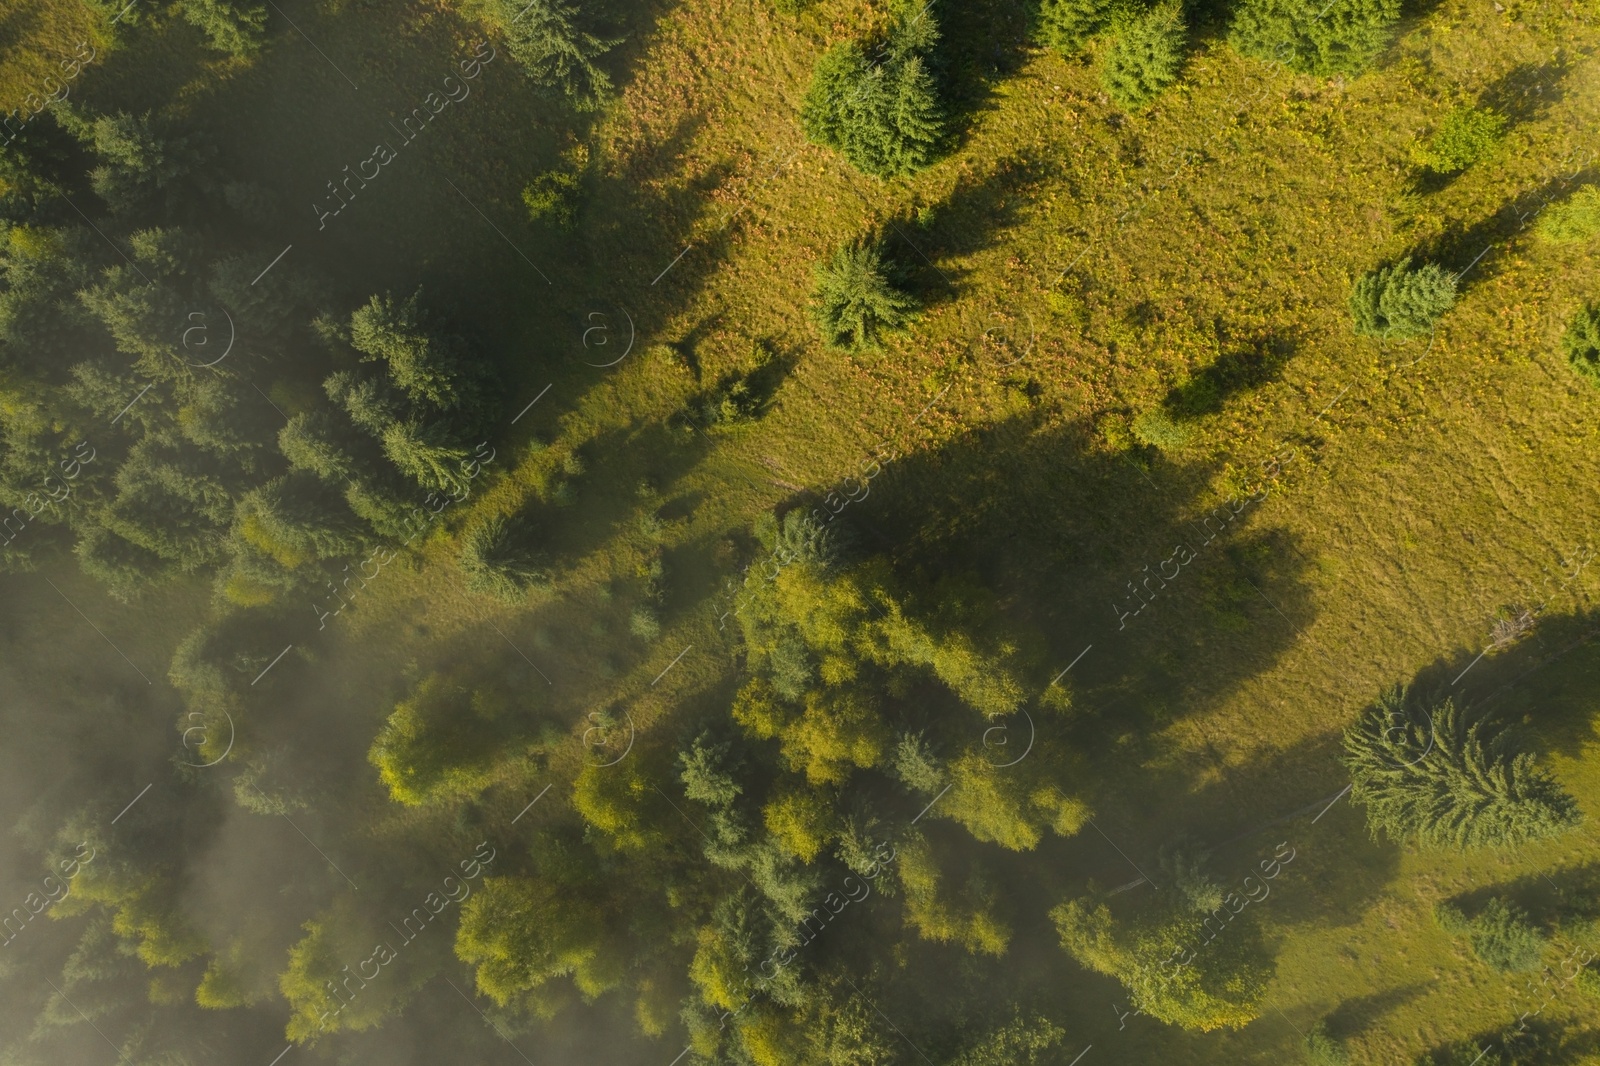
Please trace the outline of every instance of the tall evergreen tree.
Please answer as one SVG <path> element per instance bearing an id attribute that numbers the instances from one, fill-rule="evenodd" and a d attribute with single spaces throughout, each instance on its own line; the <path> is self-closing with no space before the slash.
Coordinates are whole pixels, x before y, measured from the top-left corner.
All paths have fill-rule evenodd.
<path id="1" fill-rule="evenodd" d="M 884 333 L 905 326 L 917 308 L 917 301 L 892 283 L 878 244 L 870 241 L 859 241 L 839 248 L 826 264 L 820 264 L 817 270 L 813 316 L 829 345 L 857 351 L 877 348 Z"/>
<path id="2" fill-rule="evenodd" d="M 1352 799 L 1366 807 L 1371 832 L 1436 847 L 1468 848 L 1513 845 L 1554 836 L 1574 827 L 1582 819 L 1575 800 L 1545 771 L 1536 766 L 1533 754 L 1519 749 L 1513 732 L 1446 699 L 1427 714 L 1427 727 L 1403 714 L 1405 691 L 1397 688 L 1386 693 L 1344 732 L 1345 762 L 1353 778 Z"/>
<path id="3" fill-rule="evenodd" d="M 1112 43 L 1102 60 L 1101 83 L 1116 103 L 1129 110 L 1143 109 L 1176 80 L 1184 61 L 1184 42 L 1187 30 L 1181 5 L 1174 0 L 1167 0 L 1146 11 L 1124 14 L 1114 21 Z"/>
<path id="4" fill-rule="evenodd" d="M 579 8 L 562 0 L 496 0 L 495 11 L 508 41 L 508 50 L 522 65 L 529 78 L 544 89 L 559 89 L 581 112 L 601 108 L 612 92 L 611 77 L 594 61 L 622 42 L 623 38 L 603 36 L 585 27 Z"/>
<path id="5" fill-rule="evenodd" d="M 944 137 L 944 116 L 936 85 L 926 64 L 939 35 L 934 19 L 925 6 L 913 14 L 903 12 L 891 30 L 880 62 L 873 62 L 854 41 L 837 45 L 819 60 L 802 105 L 801 124 L 808 139 L 841 152 L 860 171 L 883 178 L 911 174 L 931 164 Z"/>
<path id="6" fill-rule="evenodd" d="M 1323 0 L 1243 0 L 1235 7 L 1228 35 L 1229 43 L 1243 55 L 1269 62 L 1280 62 L 1296 72 L 1326 77 L 1338 74 L 1353 76 L 1365 69 L 1388 44 L 1400 15 L 1399 0 L 1340 0 L 1332 5 Z"/>
<path id="7" fill-rule="evenodd" d="M 1456 299 L 1457 277 L 1436 264 L 1429 262 L 1413 269 L 1410 256 L 1391 265 L 1378 267 L 1360 278 L 1352 290 L 1348 305 L 1355 332 L 1359 334 L 1400 339 L 1429 335 L 1438 317 L 1453 307 Z"/>

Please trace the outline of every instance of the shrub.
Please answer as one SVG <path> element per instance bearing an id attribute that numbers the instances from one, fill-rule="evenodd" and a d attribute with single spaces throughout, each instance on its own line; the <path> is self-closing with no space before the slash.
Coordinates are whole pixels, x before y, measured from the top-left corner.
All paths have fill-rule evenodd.
<path id="1" fill-rule="evenodd" d="M 1539 969 L 1547 943 L 1545 935 L 1530 922 L 1524 911 L 1495 897 L 1489 901 L 1481 913 L 1467 922 L 1467 935 L 1474 954 L 1481 960 L 1501 973 L 1530 972 Z"/>
<path id="2" fill-rule="evenodd" d="M 1536 227 L 1538 234 L 1546 240 L 1556 243 L 1582 242 L 1600 233 L 1600 185 L 1585 185 L 1564 202 L 1544 211 Z"/>
<path id="3" fill-rule="evenodd" d="M 1456 298 L 1456 276 L 1432 262 L 1413 269 L 1408 257 L 1390 266 L 1380 266 L 1358 280 L 1349 299 L 1349 310 L 1357 334 L 1401 339 L 1426 335 L 1432 331 L 1434 320 L 1453 306 Z"/>
<path id="4" fill-rule="evenodd" d="M 630 618 L 630 632 L 635 636 L 647 641 L 654 641 L 660 635 L 660 622 L 653 608 L 649 606 L 641 606 L 634 609 Z"/>
<path id="5" fill-rule="evenodd" d="M 578 198 L 581 187 L 579 175 L 563 170 L 553 170 L 539 174 L 523 188 L 522 197 L 531 221 L 549 225 L 559 230 L 569 230 L 575 222 Z"/>
<path id="6" fill-rule="evenodd" d="M 1228 36 L 1230 44 L 1243 55 L 1269 62 L 1281 62 L 1293 71 L 1324 77 L 1336 74 L 1357 75 L 1387 46 L 1400 13 L 1399 0 L 1343 0 L 1330 6 L 1325 0 L 1242 0 L 1235 10 Z"/>
<path id="7" fill-rule="evenodd" d="M 848 42 L 834 47 L 819 60 L 801 108 L 801 124 L 808 140 L 841 152 L 859 171 L 881 177 L 911 174 L 930 164 L 943 137 L 943 110 L 925 58 L 937 38 L 937 29 L 925 9 L 910 19 L 902 18 L 891 31 L 883 62 L 871 62 L 858 44 Z"/>
<path id="8" fill-rule="evenodd" d="M 1414 839 L 1427 846 L 1465 848 L 1513 845 L 1554 836 L 1575 826 L 1582 819 L 1574 799 L 1547 773 L 1535 765 L 1533 754 L 1516 749 L 1514 733 L 1479 715 L 1468 715 L 1448 699 L 1430 710 L 1426 726 L 1404 715 L 1405 695 L 1399 688 L 1387 692 L 1344 732 L 1345 761 L 1353 780 L 1352 800 L 1366 807 L 1369 827 L 1376 837 L 1381 831 L 1398 840 Z"/>
<path id="9" fill-rule="evenodd" d="M 540 555 L 525 544 L 503 516 L 496 516 L 470 530 L 463 539 L 459 565 L 468 578 L 468 587 L 475 591 L 488 593 L 511 602 L 517 601 L 528 587 L 549 579 Z"/>
<path id="10" fill-rule="evenodd" d="M 1112 0 L 1041 0 L 1034 32 L 1039 42 L 1069 57 L 1084 51 L 1090 40 L 1109 27 L 1113 8 Z"/>
<path id="11" fill-rule="evenodd" d="M 859 240 L 841 248 L 816 271 L 813 316 L 827 343 L 854 351 L 878 348 L 883 332 L 903 327 L 911 319 L 918 305 L 916 300 L 893 284 L 877 243 Z"/>
<path id="12" fill-rule="evenodd" d="M 1186 28 L 1181 5 L 1173 0 L 1168 0 L 1143 13 L 1127 17 L 1112 29 L 1115 36 L 1102 61 L 1101 83 L 1116 103 L 1129 110 L 1143 109 L 1176 80 L 1183 63 Z"/>
<path id="13" fill-rule="evenodd" d="M 1571 320 L 1561 339 L 1561 343 L 1574 370 L 1596 387 L 1600 387 L 1600 304 L 1588 303 Z"/>
<path id="14" fill-rule="evenodd" d="M 1422 163 L 1439 174 L 1456 174 L 1489 155 L 1497 148 L 1504 136 L 1505 117 L 1490 109 L 1464 106 L 1452 110 L 1437 127 L 1420 155 Z"/>
<path id="15" fill-rule="evenodd" d="M 1325 1020 L 1319 1020 L 1305 1036 L 1304 1047 L 1306 1061 L 1313 1066 L 1348 1066 L 1350 1056 L 1342 1043 L 1330 1035 Z"/>
<path id="16" fill-rule="evenodd" d="M 1575 982 L 1579 990 L 1590 996 L 1600 997 L 1600 970 L 1592 963 L 1583 967 L 1576 976 Z"/>

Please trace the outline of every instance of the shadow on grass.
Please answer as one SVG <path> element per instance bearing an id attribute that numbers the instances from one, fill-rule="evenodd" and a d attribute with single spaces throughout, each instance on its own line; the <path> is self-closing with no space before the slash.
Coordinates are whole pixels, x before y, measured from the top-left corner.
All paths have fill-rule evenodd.
<path id="1" fill-rule="evenodd" d="M 1500 246 L 1524 231 L 1547 204 L 1558 202 L 1580 185 L 1597 177 L 1594 167 L 1576 174 L 1553 177 L 1507 201 L 1495 212 L 1469 225 L 1448 230 L 1418 248 L 1413 254 L 1419 259 L 1435 261 L 1458 275 L 1458 291 L 1465 292 L 1496 274 L 1500 268 Z"/>
<path id="2" fill-rule="evenodd" d="M 1269 334 L 1250 339 L 1238 346 L 1227 349 L 1214 361 L 1183 383 L 1172 388 L 1162 402 L 1171 417 L 1182 421 L 1220 412 L 1229 398 L 1278 380 L 1296 348 L 1294 340 L 1281 335 Z"/>

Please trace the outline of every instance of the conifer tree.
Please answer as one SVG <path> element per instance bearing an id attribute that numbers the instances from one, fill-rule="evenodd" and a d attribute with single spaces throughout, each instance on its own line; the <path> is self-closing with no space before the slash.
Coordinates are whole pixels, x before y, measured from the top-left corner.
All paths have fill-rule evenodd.
<path id="1" fill-rule="evenodd" d="M 939 35 L 932 16 L 925 7 L 913 14 L 903 13 L 890 32 L 881 62 L 873 62 L 854 41 L 837 45 L 819 60 L 801 108 L 802 126 L 809 140 L 840 151 L 859 171 L 884 178 L 914 173 L 932 163 L 943 137 L 944 112 L 926 62 Z"/>
<path id="2" fill-rule="evenodd" d="M 561 0 L 497 0 L 496 9 L 500 23 L 507 37 L 509 51 L 522 65 L 529 78 L 545 89 L 560 89 L 580 112 L 596 110 L 604 104 L 612 90 L 611 77 L 593 61 L 622 42 L 622 38 L 602 36 L 583 27 L 579 9 Z"/>
<path id="3" fill-rule="evenodd" d="M 539 553 L 529 546 L 504 516 L 496 516 L 471 528 L 464 537 L 458 563 L 468 579 L 468 588 L 487 593 L 511 602 L 516 602 L 527 588 L 548 579 L 548 572 Z"/>
<path id="4" fill-rule="evenodd" d="M 1348 305 L 1355 331 L 1359 334 L 1399 339 L 1428 335 L 1432 331 L 1435 320 L 1453 306 L 1456 298 L 1457 277 L 1433 262 L 1412 269 L 1410 256 L 1392 265 L 1378 267 L 1358 280 L 1352 291 Z"/>
<path id="5" fill-rule="evenodd" d="M 892 284 L 878 244 L 868 241 L 858 241 L 838 249 L 826 264 L 818 266 L 813 316 L 829 345 L 858 351 L 880 347 L 880 337 L 887 331 L 900 328 L 909 321 L 917 306 L 915 299 Z"/>
<path id="6" fill-rule="evenodd" d="M 1510 846 L 1557 835 L 1577 825 L 1581 818 L 1575 800 L 1545 771 L 1536 766 L 1533 754 L 1518 749 L 1513 732 L 1446 700 L 1427 713 L 1427 727 L 1404 714 L 1405 692 L 1396 688 L 1386 693 L 1344 733 L 1345 762 L 1353 777 L 1352 799 L 1366 807 L 1370 830 L 1398 840 L 1415 840 L 1427 846 L 1464 849 L 1487 846 Z"/>
<path id="7" fill-rule="evenodd" d="M 1343 0 L 1331 5 L 1324 0 L 1243 0 L 1235 8 L 1228 35 L 1229 43 L 1241 54 L 1268 62 L 1278 62 L 1299 73 L 1327 77 L 1337 74 L 1353 76 L 1365 69 L 1388 44 L 1401 11 L 1398 0 Z"/>
<path id="8" fill-rule="evenodd" d="M 1114 40 L 1103 59 L 1101 83 L 1116 103 L 1129 110 L 1143 109 L 1176 80 L 1184 60 L 1183 46 L 1187 30 L 1181 5 L 1174 0 L 1168 0 L 1142 13 L 1124 15 L 1113 28 Z"/>
<path id="9" fill-rule="evenodd" d="M 1069 57 L 1082 53 L 1090 41 L 1110 26 L 1113 9 L 1112 0 L 1042 0 L 1039 8 L 1035 33 L 1040 42 Z"/>

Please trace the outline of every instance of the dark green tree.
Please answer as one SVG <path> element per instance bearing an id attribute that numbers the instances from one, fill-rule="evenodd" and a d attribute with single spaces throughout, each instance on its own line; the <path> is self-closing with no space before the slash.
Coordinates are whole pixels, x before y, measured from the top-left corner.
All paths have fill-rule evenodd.
<path id="1" fill-rule="evenodd" d="M 1561 344 L 1574 370 L 1596 387 L 1600 387 L 1600 304 L 1586 303 L 1571 319 L 1561 339 Z"/>
<path id="2" fill-rule="evenodd" d="M 212 48 L 237 56 L 249 56 L 258 52 L 264 36 L 266 17 L 266 6 L 242 0 L 182 0 L 180 11 L 185 19 L 204 33 Z"/>
<path id="3" fill-rule="evenodd" d="M 620 43 L 623 38 L 604 36 L 587 27 L 578 7 L 559 0 L 495 0 L 495 12 L 508 41 L 508 49 L 534 83 L 548 90 L 560 90 L 580 112 L 601 108 L 612 92 L 611 78 L 594 61 Z"/>
<path id="4" fill-rule="evenodd" d="M 1143 109 L 1176 80 L 1184 61 L 1184 46 L 1187 30 L 1181 4 L 1173 0 L 1167 0 L 1147 10 L 1122 14 L 1114 21 L 1112 43 L 1102 59 L 1101 84 L 1116 103 L 1129 110 Z"/>
<path id="5" fill-rule="evenodd" d="M 549 577 L 542 555 L 526 542 L 526 537 L 503 516 L 495 516 L 470 528 L 462 540 L 459 565 L 467 577 L 468 588 L 490 594 L 510 602 L 518 602 L 529 587 L 547 581 Z"/>
<path id="6" fill-rule="evenodd" d="M 1387 46 L 1400 13 L 1399 0 L 1342 0 L 1332 5 L 1323 0 L 1243 0 L 1235 8 L 1228 35 L 1229 43 L 1243 55 L 1269 62 L 1280 62 L 1296 72 L 1326 77 L 1338 74 L 1353 76 L 1365 69 Z"/>
<path id="7" fill-rule="evenodd" d="M 1413 269 L 1410 256 L 1394 264 L 1376 268 L 1359 279 L 1353 289 L 1348 304 L 1355 332 L 1364 335 L 1401 339 L 1428 335 L 1436 319 L 1455 304 L 1457 277 L 1433 262 Z"/>
<path id="8" fill-rule="evenodd" d="M 1083 53 L 1091 40 L 1110 27 L 1114 6 L 1113 0 L 1042 0 L 1039 6 L 1034 36 L 1043 44 L 1069 57 Z"/>
<path id="9" fill-rule="evenodd" d="M 1365 807 L 1371 832 L 1435 847 L 1509 846 L 1554 836 L 1574 827 L 1582 819 L 1575 800 L 1546 772 L 1536 766 L 1533 754 L 1518 749 L 1515 734 L 1480 715 L 1466 712 L 1447 699 L 1423 716 L 1408 715 L 1404 690 L 1395 688 L 1383 694 L 1344 734 L 1345 762 L 1353 778 L 1352 799 Z"/>
<path id="10" fill-rule="evenodd" d="M 429 405 L 441 411 L 477 408 L 488 400 L 482 368 L 468 359 L 464 343 L 420 308 L 420 289 L 402 302 L 387 296 L 375 296 L 351 316 L 350 343 L 368 361 L 383 364 L 395 386 L 415 404 Z"/>
<path id="11" fill-rule="evenodd" d="M 309 472 L 297 471 L 268 482 L 244 494 L 238 501 L 234 529 L 237 534 L 289 570 L 316 560 L 357 554 L 364 546 L 363 529 L 336 489 Z"/>
<path id="12" fill-rule="evenodd" d="M 468 480 L 461 465 L 473 454 L 469 447 L 458 442 L 447 427 L 439 423 L 421 424 L 413 420 L 392 425 L 382 435 L 384 452 L 400 471 L 424 490 L 445 492 L 463 489 Z"/>
<path id="13" fill-rule="evenodd" d="M 819 59 L 802 105 L 801 123 L 808 140 L 840 151 L 860 171 L 883 178 L 911 174 L 932 163 L 944 136 L 944 116 L 937 89 L 926 62 L 938 37 L 936 24 L 926 7 L 914 12 L 903 12 L 891 30 L 880 62 L 870 61 L 860 45 L 850 41 L 836 46 Z"/>
<path id="14" fill-rule="evenodd" d="M 894 285 L 877 243 L 873 241 L 857 241 L 838 249 L 826 264 L 819 265 L 815 277 L 813 317 L 828 344 L 856 351 L 877 348 L 884 332 L 904 327 L 918 307 L 915 299 Z"/>

